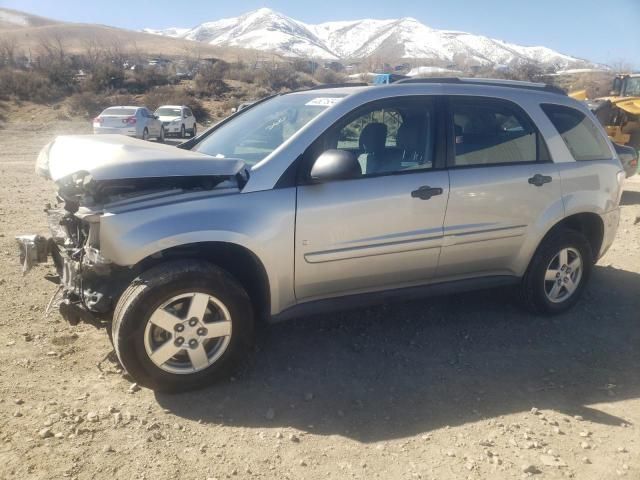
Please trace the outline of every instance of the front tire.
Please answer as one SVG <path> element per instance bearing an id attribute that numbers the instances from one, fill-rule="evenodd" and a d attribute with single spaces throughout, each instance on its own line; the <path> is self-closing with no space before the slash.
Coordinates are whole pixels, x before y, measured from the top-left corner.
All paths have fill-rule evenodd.
<path id="1" fill-rule="evenodd" d="M 195 122 L 194 121 L 193 129 L 192 127 L 191 134 L 191 138 L 193 138 L 197 136 L 197 126 Z"/>
<path id="2" fill-rule="evenodd" d="M 164 143 L 165 139 L 165 132 L 164 127 L 161 127 L 160 134 L 157 140 L 160 143 Z"/>
<path id="3" fill-rule="evenodd" d="M 123 293 L 115 309 L 113 324 L 113 342 L 116 353 L 122 365 L 137 383 L 159 391 L 172 392 L 184 391 L 204 387 L 214 380 L 230 375 L 247 353 L 253 340 L 254 323 L 251 303 L 245 290 L 230 274 L 211 264 L 189 260 L 175 260 L 158 265 L 141 274 Z"/>
<path id="4" fill-rule="evenodd" d="M 184 124 L 182 124 L 181 127 L 180 134 L 180 138 L 185 138 L 186 136 L 186 132 Z"/>
<path id="5" fill-rule="evenodd" d="M 149 140 L 149 133 L 147 128 L 145 127 L 143 131 L 142 138 L 142 140 L 147 141 Z"/>
<path id="6" fill-rule="evenodd" d="M 561 313 L 569 309 L 579 300 L 590 277 L 593 266 L 593 253 L 587 239 L 579 232 L 567 229 L 559 229 L 543 240 L 531 261 L 521 285 L 521 297 L 524 307 L 533 312 L 552 315 Z"/>

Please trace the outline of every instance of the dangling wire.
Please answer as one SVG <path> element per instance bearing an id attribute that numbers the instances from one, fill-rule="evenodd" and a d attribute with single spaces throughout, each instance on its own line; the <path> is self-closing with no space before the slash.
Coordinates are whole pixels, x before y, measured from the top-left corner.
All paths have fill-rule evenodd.
<path id="1" fill-rule="evenodd" d="M 45 309 L 44 316 L 43 314 L 43 319 L 47 319 L 48 316 L 50 312 L 50 310 L 59 294 L 62 290 L 64 285 L 60 284 L 55 291 L 52 296 Z"/>

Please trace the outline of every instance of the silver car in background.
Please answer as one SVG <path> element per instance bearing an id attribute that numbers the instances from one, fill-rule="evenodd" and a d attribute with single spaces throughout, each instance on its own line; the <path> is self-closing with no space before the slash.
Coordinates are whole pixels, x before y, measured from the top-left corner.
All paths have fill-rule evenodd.
<path id="1" fill-rule="evenodd" d="M 93 120 L 93 128 L 94 134 L 120 134 L 146 140 L 154 138 L 160 142 L 164 142 L 165 131 L 161 120 L 148 109 L 146 107 L 126 106 L 114 106 L 106 109 Z"/>

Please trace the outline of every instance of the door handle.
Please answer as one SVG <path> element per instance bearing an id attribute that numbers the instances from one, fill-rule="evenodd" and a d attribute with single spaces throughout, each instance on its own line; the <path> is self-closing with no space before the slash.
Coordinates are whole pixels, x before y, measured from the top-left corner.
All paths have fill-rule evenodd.
<path id="1" fill-rule="evenodd" d="M 417 189 L 411 192 L 411 198 L 417 198 L 423 200 L 427 200 L 434 196 L 443 194 L 443 189 L 438 187 L 433 188 L 429 186 L 422 186 Z"/>
<path id="2" fill-rule="evenodd" d="M 536 186 L 539 187 L 546 183 L 550 183 L 552 181 L 552 177 L 539 174 L 536 174 L 528 179 L 528 183 Z"/>

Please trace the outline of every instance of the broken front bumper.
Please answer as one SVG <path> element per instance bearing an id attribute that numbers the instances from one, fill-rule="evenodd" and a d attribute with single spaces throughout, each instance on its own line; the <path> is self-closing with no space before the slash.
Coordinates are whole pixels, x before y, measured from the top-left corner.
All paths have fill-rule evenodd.
<path id="1" fill-rule="evenodd" d="M 132 278 L 132 270 L 111 265 L 95 264 L 86 260 L 81 250 L 76 250 L 78 258 L 71 258 L 64 249 L 57 244 L 54 239 L 39 235 L 22 235 L 15 238 L 19 246 L 22 269 L 25 274 L 35 265 L 41 263 L 46 263 L 50 255 L 56 270 L 56 275 L 46 275 L 47 279 L 60 285 L 62 293 L 58 300 L 57 305 L 61 314 L 70 324 L 75 325 L 81 321 L 97 325 L 103 324 L 105 319 L 108 320 L 117 299 Z"/>

